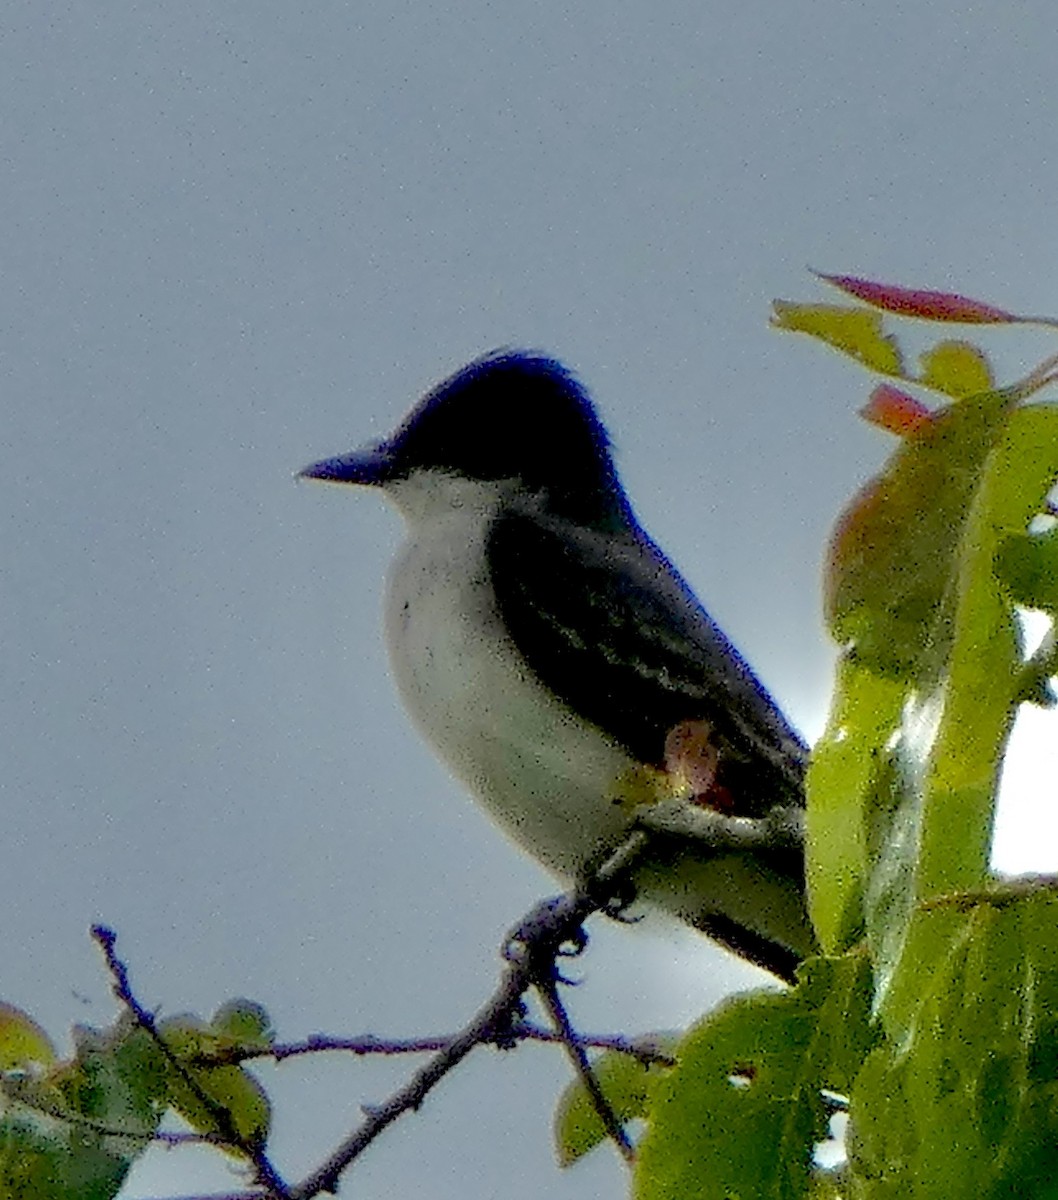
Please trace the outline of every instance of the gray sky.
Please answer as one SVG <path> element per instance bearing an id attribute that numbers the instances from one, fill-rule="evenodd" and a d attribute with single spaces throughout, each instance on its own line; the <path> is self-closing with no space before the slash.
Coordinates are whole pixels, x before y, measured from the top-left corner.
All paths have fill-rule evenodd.
<path id="1" fill-rule="evenodd" d="M 766 326 L 770 298 L 819 295 L 805 265 L 964 291 L 1022 311 L 1058 312 L 1056 26 L 1053 1 L 733 4 L 389 3 L 62 4 L 8 0 L 0 30 L 0 177 L 3 193 L 0 377 L 7 400 L 2 455 L 4 838 L 0 868 L 2 992 L 63 1039 L 72 1022 L 107 1023 L 114 1010 L 86 929 L 93 919 L 112 922 L 145 1002 L 204 1012 L 237 993 L 264 1001 L 284 1038 L 322 1031 L 408 1035 L 456 1028 L 492 987 L 501 932 L 553 883 L 491 830 L 415 737 L 391 691 L 377 625 L 381 576 L 401 531 L 376 497 L 293 484 L 294 469 L 385 431 L 422 390 L 474 355 L 501 344 L 544 348 L 572 364 L 597 397 L 639 514 L 803 729 L 820 731 L 831 659 L 818 617 L 821 548 L 834 513 L 890 446 L 854 416 L 867 386 L 851 366 Z M 608 1154 L 563 1175 L 550 1165 L 549 1112 L 567 1071 L 558 1054 L 530 1050 L 475 1061 L 371 1154 L 354 1176 L 357 1197 L 613 1197 L 622 1171 Z M 687 932 L 599 929 L 571 1002 L 583 1028 L 641 1030 L 685 1023 L 725 990 L 759 979 Z M 278 1160 L 296 1177 L 409 1067 L 339 1062 L 274 1070 Z M 159 1153 L 135 1173 L 129 1196 L 232 1184 L 214 1157 Z M 1053 345 L 998 337 L 1012 374 Z M 1036 826 L 1037 865 L 1057 864 Z"/>

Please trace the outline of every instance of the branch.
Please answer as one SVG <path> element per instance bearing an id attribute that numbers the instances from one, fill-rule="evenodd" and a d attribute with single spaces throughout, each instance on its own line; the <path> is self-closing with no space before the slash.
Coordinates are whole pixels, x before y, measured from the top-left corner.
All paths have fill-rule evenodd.
<path id="1" fill-rule="evenodd" d="M 99 924 L 92 926 L 91 935 L 100 947 L 112 977 L 115 996 L 129 1011 L 139 1026 L 147 1032 L 170 1068 L 184 1083 L 209 1114 L 226 1142 L 246 1156 L 253 1165 L 258 1182 L 264 1190 L 263 1194 L 276 1200 L 290 1200 L 292 1194 L 265 1152 L 262 1146 L 242 1136 L 236 1127 L 229 1110 L 206 1093 L 192 1073 L 177 1057 L 159 1033 L 153 1015 L 140 1004 L 131 990 L 126 965 L 115 955 L 116 934 L 108 927 Z"/>
<path id="2" fill-rule="evenodd" d="M 391 1124 L 408 1111 L 420 1107 L 428 1093 L 477 1046 L 496 1043 L 509 1035 L 521 1010 L 523 995 L 533 986 L 554 978 L 554 962 L 567 944 L 583 945 L 583 920 L 606 905 L 617 882 L 646 847 L 648 836 L 635 831 L 597 872 L 568 893 L 539 904 L 512 932 L 505 947 L 506 966 L 495 993 L 445 1048 L 441 1050 L 402 1087 L 379 1106 L 368 1110 L 364 1123 L 345 1140 L 319 1169 L 290 1191 L 291 1200 L 306 1200 L 325 1192 L 334 1192 L 343 1171 Z"/>
<path id="3" fill-rule="evenodd" d="M 420 1039 L 389 1043 L 372 1038 L 358 1040 L 312 1038 L 304 1043 L 254 1052 L 244 1057 L 267 1054 L 279 1058 L 326 1049 L 343 1049 L 358 1053 L 401 1053 L 434 1051 L 434 1056 L 382 1104 L 365 1109 L 365 1119 L 314 1172 L 293 1187 L 285 1183 L 262 1149 L 239 1134 L 228 1111 L 205 1093 L 186 1064 L 178 1059 L 158 1031 L 154 1016 L 133 995 L 125 964 L 115 954 L 116 933 L 102 925 L 93 926 L 92 935 L 102 949 L 117 998 L 153 1040 L 164 1059 L 207 1110 L 226 1143 L 246 1155 L 256 1169 L 257 1188 L 181 1200 L 306 1200 L 336 1191 L 342 1174 L 386 1128 L 407 1112 L 419 1108 L 431 1090 L 478 1045 L 507 1046 L 519 1040 L 559 1041 L 568 1048 L 607 1128 L 627 1158 L 632 1148 L 593 1076 L 583 1048 L 590 1044 L 624 1051 L 646 1061 L 669 1061 L 647 1045 L 621 1038 L 584 1038 L 572 1030 L 555 988 L 562 980 L 555 961 L 579 952 L 587 942 L 582 923 L 595 912 L 616 906 L 629 870 L 650 843 L 649 833 L 635 829 L 597 871 L 566 893 L 537 905 L 508 935 L 503 950 L 505 965 L 496 991 L 459 1033 L 444 1039 Z M 556 1024 L 556 1033 L 540 1029 L 524 1022 L 524 996 L 531 988 L 538 988 Z"/>
<path id="4" fill-rule="evenodd" d="M 236 1065 L 259 1059 L 268 1059 L 281 1062 L 294 1057 L 323 1053 L 349 1053 L 359 1057 L 372 1056 L 397 1056 L 438 1052 L 447 1049 L 457 1035 L 452 1033 L 414 1038 L 386 1038 L 367 1033 L 357 1036 L 337 1036 L 314 1034 L 300 1041 L 273 1044 L 267 1047 L 235 1046 L 202 1054 L 191 1061 L 200 1066 Z M 585 1048 L 616 1051 L 634 1057 L 644 1065 L 673 1065 L 672 1057 L 657 1050 L 648 1037 L 631 1038 L 620 1034 L 577 1034 L 577 1042 Z M 517 1020 L 503 1036 L 504 1041 L 530 1042 L 560 1044 L 564 1041 L 560 1034 L 526 1020 Z"/>
<path id="5" fill-rule="evenodd" d="M 635 1163 L 635 1150 L 623 1126 L 602 1089 L 589 1061 L 583 1043 L 571 1025 L 568 1014 L 558 993 L 557 980 L 554 975 L 549 980 L 538 982 L 537 990 L 550 1014 L 555 1025 L 556 1033 L 568 1051 L 573 1066 L 587 1092 L 598 1115 L 607 1133 L 627 1163 L 631 1165 Z"/>

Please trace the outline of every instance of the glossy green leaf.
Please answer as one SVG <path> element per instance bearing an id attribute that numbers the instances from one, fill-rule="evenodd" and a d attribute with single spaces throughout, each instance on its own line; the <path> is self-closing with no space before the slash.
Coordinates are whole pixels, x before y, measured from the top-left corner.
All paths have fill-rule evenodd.
<path id="1" fill-rule="evenodd" d="M 913 1195 L 919 1200 L 974 1200 L 1016 1196 L 1028 1199 L 1054 1195 L 1054 1148 L 1058 1141 L 1058 1027 L 1052 1000 L 1058 997 L 1058 899 L 1041 893 L 1007 902 L 979 903 L 931 976 L 920 1003 L 912 1038 L 897 1049 L 889 1042 L 874 1050 L 854 1087 L 851 1114 L 850 1162 L 859 1186 L 857 1193 L 867 1200 Z"/>
<path id="2" fill-rule="evenodd" d="M 833 960 L 815 960 L 805 966 L 799 986 L 785 993 L 760 992 L 733 998 L 690 1031 L 678 1050 L 678 1065 L 656 1087 L 635 1173 L 633 1193 L 637 1200 L 696 1200 L 709 1198 L 804 1197 L 813 1193 L 813 1151 L 828 1131 L 828 1114 L 821 1091 L 847 1088 L 873 1042 L 868 1016 L 870 998 L 869 971 L 864 954 Z"/>
<path id="3" fill-rule="evenodd" d="M 833 635 L 846 646 L 834 714 L 820 748 L 820 773 L 810 777 L 809 872 L 813 909 L 828 950 L 844 944 L 855 929 L 856 894 L 862 895 L 864 919 L 883 995 L 888 993 L 901 961 L 935 962 L 959 921 L 950 913 L 919 917 L 918 902 L 944 888 L 979 886 L 986 866 L 996 771 L 1019 690 L 1013 685 L 1019 661 L 1012 606 L 999 594 L 991 570 L 995 541 L 983 533 L 981 506 L 992 511 L 991 463 L 1002 457 L 1012 422 L 1021 418 L 1014 393 L 984 393 L 944 409 L 898 447 L 886 468 L 845 511 L 831 544 L 826 605 Z M 927 799 L 940 789 L 952 807 L 927 830 L 944 829 L 944 871 L 934 879 L 923 874 L 919 860 Z M 975 756 L 976 769 L 953 781 L 951 768 L 969 753 Z M 903 980 L 907 1004 L 912 1004 L 922 982 L 910 974 Z M 952 732 L 954 743 L 938 757 L 937 739 L 943 729 Z M 907 957 L 909 941 L 921 937 L 929 953 Z M 982 694 L 993 702 L 976 704 Z"/>
<path id="4" fill-rule="evenodd" d="M 812 920 L 824 951 L 831 954 L 845 950 L 863 931 L 863 893 L 869 879 L 868 834 L 880 783 L 879 749 L 899 726 L 906 693 L 900 682 L 865 669 L 849 654 L 841 659 L 827 729 L 814 747 L 807 779 L 807 877 Z"/>
<path id="5" fill-rule="evenodd" d="M 1058 407 L 1027 400 L 1055 377 L 1056 359 L 1049 359 L 1015 388 L 995 390 L 986 356 L 964 342 L 942 342 L 922 356 L 920 383 L 954 398 L 946 408 L 927 412 L 908 393 L 884 384 L 874 393 L 867 415 L 903 439 L 883 471 L 865 486 L 842 515 L 831 543 L 826 582 L 826 619 L 842 649 L 834 707 L 808 776 L 807 863 L 812 917 L 829 951 L 851 944 L 862 920 L 873 967 L 873 1008 L 885 1033 L 851 1086 L 851 1157 L 843 1194 L 866 1200 L 882 1197 L 1058 1198 L 1055 1149 L 1058 1139 L 1058 904 L 1041 886 L 1007 885 L 997 892 L 988 873 L 996 791 L 1007 740 L 1020 702 L 1047 702 L 1046 677 L 1058 668 L 1054 629 L 1026 663 L 1016 606 L 1058 614 L 1058 534 L 1038 521 L 1058 474 Z M 948 293 L 914 291 L 843 277 L 833 281 L 883 309 L 936 319 L 1009 320 L 1010 315 Z M 701 1196 L 788 1195 L 790 1177 L 752 1178 L 744 1191 L 736 1178 L 714 1178 Z"/>
<path id="6" fill-rule="evenodd" d="M 1032 404 L 1015 410 L 1003 424 L 1002 432 L 982 466 L 961 533 L 950 586 L 951 608 L 943 700 L 920 787 L 921 813 L 914 891 L 919 902 L 943 894 L 982 886 L 987 876 L 994 805 L 1003 752 L 1022 693 L 1021 651 L 1013 605 L 993 569 L 999 548 L 1010 536 L 1025 533 L 1058 475 L 1058 407 Z M 914 914 L 898 961 L 883 962 L 878 976 L 884 993 L 880 1012 L 894 1032 L 908 1027 L 931 968 L 958 933 L 961 917 L 944 909 Z"/>

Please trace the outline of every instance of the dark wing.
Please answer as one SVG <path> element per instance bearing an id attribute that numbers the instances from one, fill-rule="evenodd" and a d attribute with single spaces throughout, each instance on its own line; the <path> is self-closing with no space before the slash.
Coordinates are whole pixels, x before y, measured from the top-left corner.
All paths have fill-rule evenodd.
<path id="1" fill-rule="evenodd" d="M 738 815 L 758 816 L 776 803 L 802 802 L 806 749 L 777 706 L 662 553 L 636 528 L 616 536 L 542 516 L 515 511 L 498 517 L 490 531 L 489 556 L 500 613 L 520 652 L 546 686 L 642 762 L 662 765 L 666 734 L 682 721 L 704 719 L 720 752 L 719 783 L 729 792 Z"/>

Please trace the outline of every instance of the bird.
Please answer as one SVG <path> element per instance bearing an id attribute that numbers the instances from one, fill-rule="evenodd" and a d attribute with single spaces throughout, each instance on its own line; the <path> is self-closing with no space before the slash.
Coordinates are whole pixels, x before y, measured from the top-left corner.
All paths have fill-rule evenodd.
<path id="1" fill-rule="evenodd" d="M 633 828 L 664 811 L 694 819 L 718 814 L 760 832 L 771 815 L 802 815 L 808 748 L 745 661 L 639 522 L 617 474 L 611 442 L 588 391 L 562 362 L 541 352 L 504 348 L 480 356 L 427 392 L 391 435 L 303 468 L 300 478 L 377 489 L 402 515 L 407 535 L 388 572 L 384 604 L 385 635 L 394 683 L 413 722 L 447 767 L 509 837 L 560 879 L 579 880 L 619 846 Z M 780 979 L 793 983 L 798 963 L 818 950 L 807 909 L 802 837 L 761 837 L 746 845 L 704 840 L 660 819 L 629 880 L 637 901 L 666 910 Z"/>

